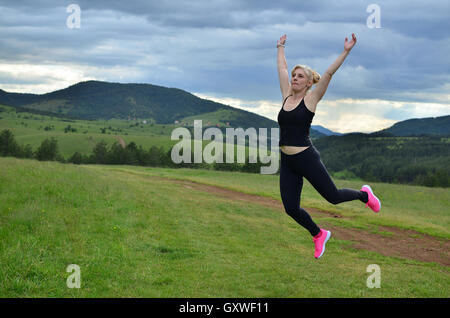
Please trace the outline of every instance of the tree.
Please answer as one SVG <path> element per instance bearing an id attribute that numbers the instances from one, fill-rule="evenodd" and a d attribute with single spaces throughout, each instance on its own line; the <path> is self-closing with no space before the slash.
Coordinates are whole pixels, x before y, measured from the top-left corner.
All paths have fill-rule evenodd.
<path id="1" fill-rule="evenodd" d="M 37 150 L 35 154 L 36 159 L 40 161 L 51 161 L 56 160 L 58 155 L 58 151 L 57 140 L 53 137 L 50 139 L 45 139 L 41 144 Z"/>
<path id="2" fill-rule="evenodd" d="M 106 142 L 103 140 L 101 140 L 101 141 L 97 143 L 93 149 L 93 162 L 96 163 L 100 164 L 104 164 L 108 163 L 108 152 L 106 146 Z"/>
<path id="3" fill-rule="evenodd" d="M 121 145 L 116 142 L 114 142 L 111 146 L 110 150 L 108 154 L 109 159 L 109 163 L 114 164 L 128 164 L 129 160 L 129 156 L 127 150 L 122 147 Z"/>
<path id="4" fill-rule="evenodd" d="M 15 139 L 13 134 L 10 130 L 6 129 L 1 132 L 0 137 L 0 155 L 3 156 L 14 156 L 18 155 L 19 147 Z"/>
<path id="5" fill-rule="evenodd" d="M 81 164 L 83 159 L 81 154 L 79 152 L 75 152 L 68 160 L 68 162 L 70 162 L 76 164 Z"/>
<path id="6" fill-rule="evenodd" d="M 165 154 L 164 153 L 162 149 L 157 147 L 154 145 L 152 146 L 151 146 L 148 152 L 147 161 L 147 165 L 154 166 L 162 166 L 163 164 L 163 158 Z"/>
<path id="7" fill-rule="evenodd" d="M 33 158 L 33 152 L 32 148 L 30 144 L 28 144 L 22 147 L 21 145 L 20 148 L 18 157 L 23 158 Z"/>

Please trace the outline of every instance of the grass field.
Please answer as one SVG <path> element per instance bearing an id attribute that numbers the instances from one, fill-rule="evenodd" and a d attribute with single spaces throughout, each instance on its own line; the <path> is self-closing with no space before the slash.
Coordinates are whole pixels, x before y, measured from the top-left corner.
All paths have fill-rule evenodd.
<path id="1" fill-rule="evenodd" d="M 309 234 L 281 211 L 259 205 L 226 199 L 207 192 L 197 191 L 171 179 L 184 179 L 279 199 L 277 176 L 201 170 L 97 165 L 83 166 L 0 157 L 0 297 L 378 297 L 449 297 L 449 268 L 445 265 L 395 257 L 387 257 L 374 252 L 352 248 L 349 241 L 332 238 L 323 257 L 317 261 L 313 256 L 314 248 Z M 302 197 L 302 205 L 331 211 L 346 217 L 333 222 L 346 227 L 376 229 L 376 225 L 391 225 L 424 233 L 448 240 L 450 191 L 445 189 L 383 184 L 371 184 L 383 202 L 383 211 L 378 215 L 368 211 L 361 203 L 351 202 L 333 206 L 321 198 L 306 181 Z M 378 264 L 381 270 L 381 288 L 368 288 L 365 283 L 369 275 L 366 271 L 369 264 Z M 78 264 L 81 271 L 81 288 L 67 288 L 66 281 L 70 274 L 65 271 L 69 264 Z M 336 180 L 338 186 L 359 188 L 362 183 Z M 324 217 L 315 218 L 319 222 L 330 218 Z"/>
<path id="2" fill-rule="evenodd" d="M 117 141 L 116 136 L 120 136 L 127 143 L 134 141 L 137 145 L 141 145 L 146 149 L 154 145 L 158 147 L 162 146 L 167 149 L 171 148 L 177 141 L 171 141 L 169 136 L 176 125 L 147 124 L 143 124 L 141 120 L 134 121 L 116 119 L 88 121 L 89 120 L 70 120 L 42 115 L 38 115 L 30 113 L 16 113 L 13 107 L 5 106 L 0 105 L 0 125 L 0 130 L 7 129 L 11 130 L 19 144 L 30 144 L 35 151 L 44 139 L 54 137 L 58 142 L 58 148 L 61 154 L 64 158 L 68 158 L 76 152 L 83 154 L 90 154 L 94 146 L 103 139 L 109 145 Z M 68 125 L 76 129 L 76 132 L 63 132 Z M 50 127 L 52 130 L 45 130 L 45 127 Z M 101 129 L 105 129 L 103 134 Z"/>
<path id="3" fill-rule="evenodd" d="M 85 155 L 89 155 L 96 144 L 102 140 L 106 142 L 108 149 L 111 144 L 118 141 L 118 136 L 124 140 L 126 144 L 133 142 L 147 150 L 152 146 L 162 147 L 167 151 L 171 149 L 180 140 L 171 140 L 171 135 L 173 130 L 182 126 L 173 124 L 155 124 L 151 123 L 143 124 L 141 120 L 125 120 L 121 119 L 99 120 L 90 121 L 86 120 L 70 120 L 42 115 L 38 115 L 30 113 L 16 113 L 13 107 L 0 105 L 0 131 L 4 129 L 9 129 L 13 134 L 17 142 L 22 145 L 30 144 L 34 152 L 46 138 L 53 138 L 57 139 L 59 152 L 66 160 L 76 152 Z M 233 146 L 235 155 L 241 148 L 245 153 L 247 157 L 249 153 L 249 147 L 235 144 Z M 201 142 L 203 148 L 214 141 L 205 140 Z M 74 132 L 65 132 L 65 128 L 69 126 L 77 130 Z M 223 147 L 224 154 L 226 152 L 226 145 L 224 142 Z M 46 127 L 52 128 L 49 130 L 45 130 Z M 191 135 L 192 141 L 195 136 Z M 270 149 L 270 143 L 267 147 Z"/>

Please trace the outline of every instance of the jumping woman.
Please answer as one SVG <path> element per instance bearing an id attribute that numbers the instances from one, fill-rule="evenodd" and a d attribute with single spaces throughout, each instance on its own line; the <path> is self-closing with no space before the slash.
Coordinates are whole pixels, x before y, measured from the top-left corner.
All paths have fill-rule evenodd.
<path id="1" fill-rule="evenodd" d="M 375 212 L 380 211 L 381 203 L 368 185 L 363 185 L 360 191 L 349 189 L 337 189 L 334 183 L 321 160 L 319 153 L 312 144 L 309 135 L 310 127 L 315 114 L 317 105 L 325 93 L 332 76 L 342 64 L 356 42 L 356 36 L 352 33 L 352 40 L 345 39 L 344 50 L 336 60 L 329 67 L 322 76 L 305 65 L 297 65 L 292 69 L 290 81 L 284 50 L 287 35 L 282 36 L 277 42 L 277 60 L 280 85 L 283 101 L 282 107 L 278 115 L 278 121 L 280 128 L 280 139 L 279 144 L 281 151 L 280 184 L 280 192 L 285 211 L 290 216 L 298 223 L 309 231 L 312 236 L 315 247 L 315 258 L 320 258 L 325 250 L 325 245 L 332 233 L 324 229 L 319 228 L 306 211 L 300 207 L 300 198 L 304 176 L 316 190 L 330 203 L 335 204 L 359 199 Z M 316 87 L 311 91 L 310 89 L 315 83 Z"/>

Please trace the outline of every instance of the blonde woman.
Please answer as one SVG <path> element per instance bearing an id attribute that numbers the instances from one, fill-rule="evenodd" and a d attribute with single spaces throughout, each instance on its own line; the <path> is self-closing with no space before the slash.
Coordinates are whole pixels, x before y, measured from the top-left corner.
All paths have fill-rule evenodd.
<path id="1" fill-rule="evenodd" d="M 359 191 L 351 189 L 337 189 L 321 160 L 319 153 L 312 144 L 309 135 L 309 130 L 319 102 L 325 93 L 332 76 L 342 64 L 356 43 L 356 36 L 352 33 L 352 41 L 345 37 L 344 50 L 321 76 L 309 67 L 305 65 L 297 65 L 292 69 L 290 81 L 284 51 L 286 40 L 285 34 L 277 42 L 277 49 L 278 71 L 281 91 L 283 99 L 282 107 L 278 115 L 278 121 L 280 128 L 280 139 L 279 144 L 281 151 L 280 182 L 280 193 L 286 213 L 298 223 L 309 231 L 312 236 L 315 247 L 315 258 L 320 258 L 325 250 L 325 246 L 332 233 L 318 227 L 307 212 L 299 206 L 304 176 L 318 192 L 329 202 L 333 204 L 355 200 L 360 200 L 375 212 L 379 211 L 381 207 L 381 202 L 373 193 L 369 185 L 364 185 Z M 315 83 L 316 87 L 312 91 L 311 88 Z"/>

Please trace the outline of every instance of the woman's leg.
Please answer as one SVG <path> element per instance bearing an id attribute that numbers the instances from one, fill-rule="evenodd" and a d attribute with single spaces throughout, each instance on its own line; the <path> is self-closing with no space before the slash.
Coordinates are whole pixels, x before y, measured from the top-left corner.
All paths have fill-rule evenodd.
<path id="1" fill-rule="evenodd" d="M 290 168 L 287 160 L 293 159 L 288 157 L 292 155 L 287 155 L 281 152 L 280 182 L 280 191 L 282 200 L 286 213 L 294 219 L 299 224 L 308 230 L 312 236 L 317 235 L 320 231 L 319 227 L 314 222 L 306 211 L 300 207 L 300 199 L 303 182 L 303 177 Z"/>
<path id="2" fill-rule="evenodd" d="M 348 201 L 357 200 L 367 203 L 368 201 L 368 197 L 367 192 L 344 188 L 342 189 L 337 189 L 326 168 L 320 158 L 319 152 L 312 146 L 306 150 L 305 163 L 302 167 L 302 171 L 305 177 L 322 196 L 329 202 L 333 204 L 337 204 Z"/>

